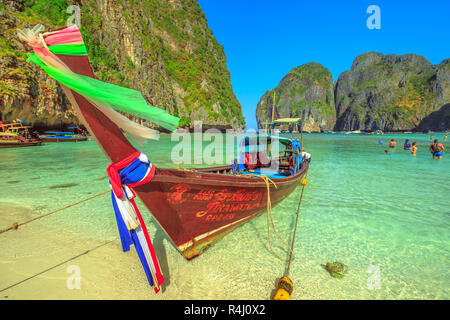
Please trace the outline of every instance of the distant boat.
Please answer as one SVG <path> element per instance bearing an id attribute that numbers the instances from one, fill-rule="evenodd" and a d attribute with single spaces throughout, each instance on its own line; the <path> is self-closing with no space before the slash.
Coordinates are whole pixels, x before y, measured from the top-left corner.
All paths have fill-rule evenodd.
<path id="1" fill-rule="evenodd" d="M 358 135 L 372 135 L 375 133 L 373 132 L 362 132 L 358 133 Z"/>
<path id="2" fill-rule="evenodd" d="M 43 142 L 40 139 L 32 137 L 28 130 L 31 126 L 24 126 L 21 119 L 16 122 L 10 123 L 5 124 L 0 121 L 0 148 L 13 147 L 17 147 L 34 146 L 39 145 Z"/>
<path id="3" fill-rule="evenodd" d="M 19 147 L 34 146 L 39 145 L 43 142 L 42 141 L 34 139 L 28 139 L 17 133 L 11 132 L 0 132 L 0 148 L 15 147 Z"/>
<path id="4" fill-rule="evenodd" d="M 328 130 L 330 131 L 326 131 L 323 133 L 328 134 L 334 134 L 335 132 Z"/>
<path id="5" fill-rule="evenodd" d="M 82 135 L 71 132 L 48 131 L 47 131 L 43 134 L 39 136 L 42 141 L 47 142 L 72 142 L 85 141 L 87 140 L 87 136 Z"/>
<path id="6" fill-rule="evenodd" d="M 376 130 L 376 132 L 374 132 L 378 135 L 380 135 L 384 134 L 382 130 Z"/>

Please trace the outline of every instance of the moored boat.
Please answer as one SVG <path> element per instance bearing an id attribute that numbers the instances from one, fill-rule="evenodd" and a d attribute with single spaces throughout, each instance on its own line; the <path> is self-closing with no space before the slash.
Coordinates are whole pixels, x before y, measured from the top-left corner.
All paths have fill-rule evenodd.
<path id="1" fill-rule="evenodd" d="M 0 121 L 0 148 L 18 147 L 35 146 L 39 145 L 43 142 L 38 138 L 33 137 L 29 132 L 30 126 L 24 126 L 20 120 L 18 122 L 8 123 L 4 123 Z"/>
<path id="2" fill-rule="evenodd" d="M 41 144 L 42 142 L 40 141 L 28 139 L 25 138 L 19 134 L 11 132 L 0 132 L 0 148 L 19 147 L 36 146 Z"/>
<path id="3" fill-rule="evenodd" d="M 115 110 L 132 113 L 172 131 L 176 130 L 179 119 L 169 115 L 162 110 L 148 105 L 139 92 L 97 81 L 90 66 L 80 32 L 74 25 L 51 32 L 42 34 L 39 27 L 22 32 L 22 37 L 32 46 L 36 54 L 30 56 L 31 61 L 39 65 L 51 76 L 60 82 L 81 121 L 112 163 L 107 169 L 111 184 L 113 205 L 124 251 L 134 244 L 150 283 L 157 292 L 163 279 L 145 224 L 133 199 L 137 195 L 147 207 L 161 227 L 184 257 L 190 259 L 199 255 L 209 246 L 230 231 L 279 203 L 295 190 L 309 168 L 310 155 L 303 151 L 301 143 L 297 140 L 271 136 L 247 136 L 242 140 L 239 158 L 229 166 L 189 169 L 172 169 L 156 168 L 143 153 L 138 151 L 127 139 L 122 130 L 130 134 L 152 134 L 148 129 L 130 121 Z M 282 147 L 276 153 L 275 142 Z M 265 146 L 265 152 L 260 151 L 259 145 Z M 251 145 L 259 147 L 251 151 Z"/>
<path id="4" fill-rule="evenodd" d="M 87 137 L 82 135 L 71 132 L 49 131 L 47 131 L 40 135 L 39 134 L 40 139 L 45 142 L 73 142 L 86 141 Z"/>

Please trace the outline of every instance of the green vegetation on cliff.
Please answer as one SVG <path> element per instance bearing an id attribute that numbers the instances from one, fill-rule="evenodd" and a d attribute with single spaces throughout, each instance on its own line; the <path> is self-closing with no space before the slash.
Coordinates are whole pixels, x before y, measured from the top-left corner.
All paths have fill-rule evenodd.
<path id="1" fill-rule="evenodd" d="M 418 127 L 422 120 L 427 116 L 440 108 L 450 100 L 450 91 L 448 87 L 448 72 L 443 71 L 444 65 L 433 65 L 422 56 L 412 54 L 400 55 L 385 55 L 374 52 L 369 52 L 355 58 L 351 69 L 341 74 L 335 85 L 336 108 L 338 112 L 335 130 L 375 130 L 379 129 L 388 131 L 395 130 L 412 130 Z"/>
<path id="2" fill-rule="evenodd" d="M 65 25 L 71 14 L 67 12 L 68 5 L 75 4 L 81 8 L 81 31 L 87 48 L 90 61 L 95 74 L 101 80 L 141 91 L 150 104 L 167 110 L 172 114 L 194 120 L 200 120 L 209 125 L 245 126 L 240 104 L 232 91 L 229 73 L 223 48 L 216 40 L 208 27 L 206 18 L 196 0 L 147 0 L 143 1 L 131 0 L 33 0 L 13 1 L 6 0 L 6 5 L 2 4 L 3 8 L 14 27 L 6 36 L 0 38 L 0 56 L 9 55 L 16 57 L 18 66 L 26 66 L 24 48 L 13 44 L 8 40 L 15 37 L 15 30 L 41 23 L 50 28 L 56 28 Z M 2 83 L 2 94 L 14 92 L 14 85 L 10 90 Z"/>
<path id="3" fill-rule="evenodd" d="M 271 120 L 272 113 L 273 93 L 277 95 L 275 111 L 275 118 L 284 117 L 301 117 L 304 130 L 335 130 L 339 131 L 356 130 L 427 130 L 446 130 L 450 121 L 448 111 L 450 103 L 450 58 L 437 65 L 433 65 L 423 57 L 415 54 L 397 55 L 393 54 L 385 55 L 375 52 L 368 52 L 355 58 L 351 69 L 342 73 L 333 86 L 331 73 L 318 63 L 309 63 L 293 69 L 283 78 L 277 87 L 266 92 L 259 101 L 256 112 L 256 116 L 260 127 Z"/>
<path id="4" fill-rule="evenodd" d="M 333 128 L 335 122 L 336 114 L 334 106 L 333 91 L 333 84 L 331 72 L 320 64 L 312 62 L 297 67 L 293 69 L 282 79 L 277 87 L 266 92 L 258 103 L 256 113 L 258 124 L 271 122 L 273 101 L 273 94 L 276 93 L 275 104 L 275 119 L 287 117 L 298 117 L 302 119 L 303 127 L 307 131 L 329 130 Z"/>

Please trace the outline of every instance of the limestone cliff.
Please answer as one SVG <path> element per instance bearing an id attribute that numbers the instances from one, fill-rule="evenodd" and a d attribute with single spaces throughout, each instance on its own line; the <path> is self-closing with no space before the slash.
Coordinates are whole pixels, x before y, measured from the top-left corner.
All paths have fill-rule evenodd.
<path id="1" fill-rule="evenodd" d="M 374 52 L 369 52 L 357 57 L 354 61 L 351 69 L 341 74 L 335 84 L 335 100 L 337 115 L 337 121 L 335 130 L 375 130 L 380 129 L 385 131 L 408 130 L 413 130 L 420 127 L 425 130 L 433 127 L 432 122 L 428 121 L 421 125 L 422 120 L 437 111 L 450 102 L 450 59 L 444 60 L 440 65 L 433 65 L 422 56 L 413 54 L 399 55 L 392 54 L 386 55 Z"/>
<path id="2" fill-rule="evenodd" d="M 333 129 L 336 119 L 336 117 L 333 94 L 333 85 L 332 76 L 329 70 L 317 63 L 309 63 L 292 69 L 280 82 L 276 88 L 268 91 L 263 95 L 258 103 L 256 111 L 256 116 L 259 127 L 264 127 L 263 123 L 271 122 L 273 105 L 273 98 L 275 93 L 275 109 L 274 119 L 285 118 L 301 118 L 302 129 L 306 131 L 321 131 Z"/>
<path id="3" fill-rule="evenodd" d="M 75 121 L 70 105 L 56 83 L 35 66 L 25 62 L 27 49 L 16 37 L 15 30 L 41 23 L 50 29 L 64 26 L 72 13 L 66 13 L 69 5 L 76 4 L 81 10 L 81 31 L 86 44 L 90 61 L 96 76 L 101 80 L 127 87 L 140 91 L 150 105 L 154 105 L 182 118 L 182 124 L 187 125 L 195 120 L 203 120 L 205 125 L 243 127 L 244 123 L 240 105 L 233 92 L 223 47 L 217 42 L 208 26 L 207 21 L 196 0 L 144 0 L 81 0 L 77 1 L 55 0 L 3 0 L 0 9 L 0 50 L 0 117 L 7 121 L 20 118 L 39 126 L 48 126 Z"/>
<path id="4" fill-rule="evenodd" d="M 430 130 L 443 131 L 450 129 L 450 58 L 434 66 L 422 56 L 413 54 L 399 55 L 392 54 L 386 55 L 374 52 L 359 55 L 354 61 L 351 69 L 342 73 L 333 86 L 331 74 L 326 68 L 316 63 L 305 64 L 292 70 L 281 81 L 277 88 L 267 91 L 257 104 L 256 115 L 259 127 L 263 127 L 262 123 L 270 122 L 272 117 L 273 92 L 276 92 L 275 119 L 285 117 L 301 117 L 304 131 L 321 131 L 328 130 L 345 131 L 358 130 L 373 131 L 377 130 L 390 131 Z"/>

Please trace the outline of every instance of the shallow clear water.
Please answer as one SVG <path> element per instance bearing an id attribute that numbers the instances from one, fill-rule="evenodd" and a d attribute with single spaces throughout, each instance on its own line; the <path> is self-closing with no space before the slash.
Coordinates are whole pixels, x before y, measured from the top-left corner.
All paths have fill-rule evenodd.
<path id="1" fill-rule="evenodd" d="M 449 235 L 450 217 L 449 201 L 450 189 L 450 167 L 449 142 L 444 142 L 445 148 L 443 160 L 433 160 L 428 150 L 430 142 L 429 135 L 389 135 L 365 136 L 338 134 L 304 134 L 305 149 L 313 155 L 302 205 L 290 276 L 295 286 L 293 299 L 450 299 L 450 290 L 450 239 Z M 271 240 L 272 246 L 281 259 L 274 256 L 268 247 L 266 214 L 261 215 L 233 231 L 199 257 L 191 261 L 184 260 L 167 238 L 142 204 L 137 203 L 145 217 L 152 237 L 157 237 L 158 252 L 163 252 L 163 270 L 170 281 L 164 294 L 174 299 L 268 299 L 279 277 L 283 275 L 287 254 L 285 244 L 274 235 Z M 79 143 L 49 143 L 39 147 L 0 149 L 0 219 L 20 211 L 27 211 L 31 217 L 44 214 L 107 190 L 108 184 L 105 171 L 108 161 L 93 140 Z M 104 195 L 43 219 L 55 228 L 65 230 L 75 239 L 81 235 L 101 241 L 119 238 L 109 197 Z M 278 233 L 287 240 L 291 238 L 300 188 L 272 210 Z M 162 135 L 161 141 L 151 141 L 141 148 L 155 165 L 161 167 L 177 167 L 170 160 L 170 153 L 176 142 L 170 142 L 170 135 Z M 342 279 L 332 278 L 322 266 L 327 262 L 340 261 L 348 266 L 348 274 Z M 418 142 L 418 153 L 415 157 L 400 149 L 406 138 Z M 391 137 L 396 139 L 398 147 L 388 155 L 383 154 Z M 137 265 L 136 272 L 141 272 Z"/>

